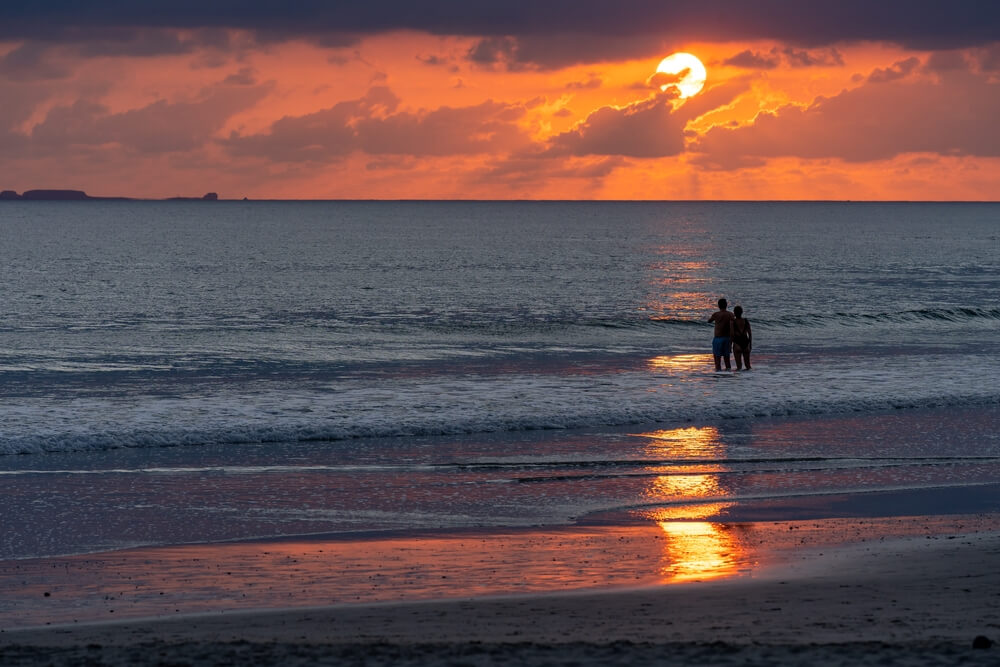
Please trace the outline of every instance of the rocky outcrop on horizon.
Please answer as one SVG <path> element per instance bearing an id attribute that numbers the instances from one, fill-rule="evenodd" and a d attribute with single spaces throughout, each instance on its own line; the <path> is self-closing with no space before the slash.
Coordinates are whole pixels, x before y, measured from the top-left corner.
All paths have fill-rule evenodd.
<path id="1" fill-rule="evenodd" d="M 214 192 L 210 192 L 200 197 L 185 197 L 181 196 L 168 198 L 167 201 L 218 201 L 219 199 L 218 194 Z"/>
<path id="2" fill-rule="evenodd" d="M 92 197 L 82 190 L 59 189 L 32 189 L 19 194 L 13 190 L 0 190 L 0 201 L 65 201 L 132 200 L 128 197 Z M 209 192 L 201 197 L 175 197 L 167 199 L 167 201 L 219 201 L 219 195 L 214 192 Z"/>
<path id="3" fill-rule="evenodd" d="M 25 191 L 21 196 L 22 200 L 70 201 L 86 200 L 91 198 L 83 191 L 79 190 L 43 189 Z"/>
<path id="4" fill-rule="evenodd" d="M 27 190 L 20 194 L 13 190 L 6 190 L 0 191 L 0 200 L 43 201 L 82 201 L 94 199 L 81 190 L 63 189 L 34 189 Z"/>
<path id="5" fill-rule="evenodd" d="M 35 189 L 26 191 L 19 195 L 16 191 L 10 190 L 3 190 L 0 194 L 0 200 L 12 200 L 77 201 L 91 199 L 84 191 L 76 190 L 50 189 Z"/>

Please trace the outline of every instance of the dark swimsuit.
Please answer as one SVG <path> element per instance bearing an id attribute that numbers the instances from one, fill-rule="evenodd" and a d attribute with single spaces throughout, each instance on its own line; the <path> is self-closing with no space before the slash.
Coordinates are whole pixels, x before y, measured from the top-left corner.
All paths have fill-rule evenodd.
<path id="1" fill-rule="evenodd" d="M 743 329 L 740 333 L 736 329 L 740 320 L 734 320 L 733 326 L 734 330 L 734 335 L 732 339 L 732 344 L 741 348 L 746 349 L 750 343 L 750 339 L 748 334 L 749 326 L 749 322 L 743 317 Z"/>

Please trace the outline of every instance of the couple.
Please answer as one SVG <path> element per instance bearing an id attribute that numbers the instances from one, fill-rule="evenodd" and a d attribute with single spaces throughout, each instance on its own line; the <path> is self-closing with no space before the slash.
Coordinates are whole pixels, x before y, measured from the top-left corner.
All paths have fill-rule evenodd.
<path id="1" fill-rule="evenodd" d="M 727 310 L 728 304 L 726 298 L 721 298 L 718 302 L 719 310 L 711 315 L 708 321 L 714 324 L 714 336 L 712 345 L 715 367 L 715 371 L 721 371 L 721 362 L 724 358 L 726 370 L 731 370 L 730 355 L 731 350 L 736 359 L 737 370 L 742 370 L 745 361 L 746 370 L 751 370 L 750 359 L 750 352 L 752 344 L 752 334 L 749 321 L 742 317 L 742 306 L 736 305 L 732 314 Z"/>

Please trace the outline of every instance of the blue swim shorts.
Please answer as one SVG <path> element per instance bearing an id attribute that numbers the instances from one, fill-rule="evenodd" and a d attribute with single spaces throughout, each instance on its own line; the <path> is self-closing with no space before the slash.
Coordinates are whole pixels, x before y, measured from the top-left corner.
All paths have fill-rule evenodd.
<path id="1" fill-rule="evenodd" d="M 731 352 L 731 337 L 715 337 L 712 342 L 713 356 L 720 357 L 730 356 Z"/>

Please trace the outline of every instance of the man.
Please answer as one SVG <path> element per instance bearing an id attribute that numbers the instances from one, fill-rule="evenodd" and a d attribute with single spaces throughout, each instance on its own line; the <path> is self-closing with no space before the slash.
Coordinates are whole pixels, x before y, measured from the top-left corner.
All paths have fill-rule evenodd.
<path id="1" fill-rule="evenodd" d="M 727 310 L 728 304 L 726 298 L 720 298 L 718 302 L 719 310 L 711 315 L 707 322 L 714 323 L 714 336 L 712 346 L 716 372 L 721 372 L 721 362 L 724 357 L 726 370 L 731 370 L 731 344 L 733 329 L 734 315 Z"/>

